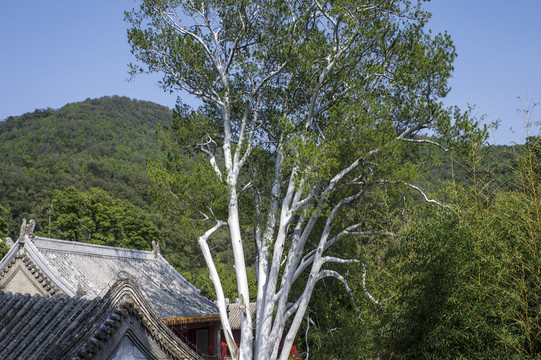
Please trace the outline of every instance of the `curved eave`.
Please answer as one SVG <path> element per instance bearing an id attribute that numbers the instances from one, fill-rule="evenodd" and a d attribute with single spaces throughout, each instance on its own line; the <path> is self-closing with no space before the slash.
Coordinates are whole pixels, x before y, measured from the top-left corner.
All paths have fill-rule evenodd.
<path id="1" fill-rule="evenodd" d="M 1 274 L 3 270 L 7 267 L 16 256 L 20 248 L 20 245 L 18 241 L 12 245 L 10 249 L 6 254 L 3 259 L 0 259 L 0 274 Z"/>
<path id="2" fill-rule="evenodd" d="M 182 325 L 193 324 L 207 323 L 220 321 L 220 314 L 212 314 L 214 315 L 197 316 L 185 317 L 171 318 L 163 319 L 164 323 L 168 326 Z"/>

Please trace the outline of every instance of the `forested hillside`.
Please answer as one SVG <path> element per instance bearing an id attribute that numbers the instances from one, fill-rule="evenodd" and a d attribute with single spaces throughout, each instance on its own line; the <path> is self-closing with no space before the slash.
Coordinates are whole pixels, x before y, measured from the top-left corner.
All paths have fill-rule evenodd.
<path id="1" fill-rule="evenodd" d="M 10 231 L 14 237 L 23 217 L 34 218 L 39 222 L 37 229 L 43 232 L 46 228 L 52 199 L 55 193 L 71 185 L 82 191 L 96 186 L 109 193 L 112 197 L 124 200 L 147 211 L 151 203 L 150 192 L 150 182 L 146 170 L 147 161 L 159 157 L 158 146 L 155 138 L 156 126 L 170 123 L 172 113 L 170 109 L 153 103 L 114 96 L 92 99 L 66 105 L 58 110 L 42 109 L 16 117 L 11 117 L 0 123 L 0 196 L 3 206 L 9 209 L 8 223 Z"/>

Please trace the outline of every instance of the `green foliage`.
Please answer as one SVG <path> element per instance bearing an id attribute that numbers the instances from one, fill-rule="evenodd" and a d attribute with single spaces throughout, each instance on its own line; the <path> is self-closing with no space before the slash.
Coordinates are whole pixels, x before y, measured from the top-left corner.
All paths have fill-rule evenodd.
<path id="1" fill-rule="evenodd" d="M 46 236 L 149 250 L 151 241 L 160 239 L 162 254 L 182 273 L 202 266 L 199 248 L 194 240 L 201 224 L 191 218 L 179 223 L 167 203 L 170 199 L 154 186 L 148 175 L 149 169 L 154 169 L 157 161 L 167 159 L 167 148 L 162 152 L 156 137 L 156 127 L 166 127 L 170 125 L 173 114 L 171 110 L 156 104 L 116 96 L 96 99 L 66 105 L 58 110 L 46 109 L 10 118 L 0 124 L 0 163 L 3 169 L 0 175 L 0 195 L 7 210 L 2 210 L 0 216 L 8 225 L 0 220 L 0 236 L 17 237 L 22 217 L 33 218 L 37 221 L 36 232 Z M 195 159 L 190 158 L 185 150 L 185 158 L 175 158 L 177 168 L 185 162 L 184 180 L 190 181 L 184 185 L 187 189 L 200 189 L 205 182 L 210 187 L 205 174 L 206 168 L 192 169 Z M 225 237 L 217 237 L 212 244 L 225 263 L 229 263 L 231 256 L 230 247 L 224 245 Z M 184 143 L 193 144 L 200 134 L 193 128 L 182 137 Z M 193 201 L 218 203 L 208 195 L 200 200 L 194 194 Z M 159 130 L 159 137 L 163 138 L 165 131 Z M 190 176 L 197 171 L 200 175 Z"/>
<path id="2" fill-rule="evenodd" d="M 8 225 L 5 219 L 6 214 L 7 215 L 8 211 L 6 208 L 1 205 L 0 206 L 0 259 L 9 251 L 9 247 L 6 245 L 4 237 L 8 236 Z"/>
<path id="3" fill-rule="evenodd" d="M 366 279 L 357 264 L 342 268 L 353 291 L 352 298 L 340 290 L 342 286 L 338 281 L 325 281 L 311 301 L 309 315 L 311 322 L 308 333 L 299 337 L 303 350 L 309 349 L 311 358 L 361 358 L 450 359 L 539 358 L 540 270 L 539 182 L 538 162 L 539 144 L 537 137 L 530 137 L 525 145 L 492 147 L 486 144 L 486 132 L 473 125 L 465 128 L 458 142 L 453 142 L 454 151 L 446 154 L 436 147 L 422 148 L 419 155 L 428 161 L 421 166 L 430 171 L 421 175 L 421 183 L 447 201 L 449 208 L 415 207 L 408 200 L 402 214 L 390 210 L 397 207 L 397 200 L 407 194 L 388 190 L 374 194 L 373 203 L 388 204 L 388 209 L 380 205 L 378 217 L 388 221 L 381 228 L 401 233 L 396 239 L 379 238 L 372 243 L 350 242 L 350 249 L 336 249 L 339 253 L 357 254 L 366 267 Z M 369 300 L 364 291 L 369 292 L 379 304 Z"/>
<path id="4" fill-rule="evenodd" d="M 145 213 L 133 205 L 122 200 L 114 199 L 103 190 L 94 187 L 87 192 L 79 192 L 73 187 L 69 187 L 54 196 L 49 214 L 50 222 L 45 231 L 47 235 L 62 239 L 105 245 L 137 249 L 150 250 L 152 241 L 158 241 L 159 237 L 158 229 L 152 224 Z"/>
<path id="5" fill-rule="evenodd" d="M 348 207 L 336 224 L 343 226 L 359 216 L 380 221 L 368 221 L 362 230 L 398 232 L 405 223 L 413 221 L 397 239 L 352 237 L 332 251 L 362 260 L 366 268 L 366 289 L 378 300 L 387 300 L 376 306 L 364 293 L 362 264 L 329 266 L 345 274 L 354 295 L 344 292 L 342 283 L 326 278 L 316 290 L 307 313 L 311 321 L 306 340 L 302 328 L 297 345 L 305 352 L 307 339 L 312 358 L 389 357 L 393 351 L 407 358 L 535 358 L 539 352 L 540 257 L 540 137 L 529 137 L 525 145 L 501 146 L 474 145 L 464 130 L 460 152 L 444 153 L 437 148 L 402 143 L 383 147 L 379 156 L 385 160 L 376 171 L 387 179 L 413 182 L 416 178 L 459 208 L 441 211 L 414 210 L 411 189 L 393 184 L 372 184 L 362 205 Z M 160 240 L 165 257 L 184 275 L 211 298 L 215 296 L 196 239 L 208 224 L 198 211 L 211 207 L 216 216 L 224 215 L 224 187 L 208 164 L 203 164 L 196 145 L 209 140 L 208 133 L 218 140 L 212 146 L 218 161 L 222 156 L 216 125 L 205 112 L 191 112 L 179 107 L 170 126 L 171 111 L 154 104 L 113 97 L 67 105 L 59 110 L 40 110 L 0 123 L 2 173 L 0 190 L 4 206 L 0 206 L 0 237 L 17 236 L 22 216 L 38 220 L 37 233 L 45 236 L 149 250 L 151 240 Z M 313 179 L 326 179 L 344 162 L 370 149 L 370 144 L 384 144 L 392 137 L 386 132 L 393 126 L 391 121 L 370 125 L 370 117 L 362 112 L 341 122 L 347 109 L 336 106 L 330 113 L 325 132 L 328 143 L 318 147 L 316 140 L 301 145 L 302 155 L 298 164 L 314 173 Z M 236 298 L 236 282 L 232 269 L 232 253 L 227 232 L 221 230 L 209 241 L 227 297 Z M 242 181 L 268 190 L 272 173 L 271 152 L 257 148 L 247 164 L 250 171 Z M 249 237 L 258 219 L 251 201 L 253 192 L 241 193 L 241 203 L 249 209 L 243 219 L 243 232 Z M 245 247 L 249 265 L 255 262 L 255 248 L 249 242 Z M 250 295 L 255 296 L 255 272 L 249 267 Z M 149 170 L 153 180 L 169 188 L 153 186 L 147 174 L 146 160 L 151 158 Z M 182 195 L 181 202 L 170 196 L 169 190 Z M 155 141 L 155 126 L 159 124 L 159 143 Z M 2 241 L 0 256 L 9 250 Z M 415 170 L 427 168 L 427 176 Z M 80 191 L 95 186 L 102 188 Z"/>
<path id="6" fill-rule="evenodd" d="M 386 330 L 383 341 L 386 352 L 396 351 L 405 358 L 418 359 L 538 359 L 541 355 L 541 329 L 539 320 L 541 315 L 541 252 L 541 223 L 539 215 L 541 210 L 540 179 L 535 172 L 538 141 L 531 141 L 523 147 L 514 167 L 515 191 L 496 190 L 489 182 L 490 169 L 483 168 L 480 153 L 486 149 L 472 143 L 463 164 L 468 167 L 471 181 L 461 187 L 456 183 L 449 193 L 458 206 L 427 214 L 425 220 L 409 225 L 400 237 L 403 245 L 399 257 L 401 282 L 393 311 L 387 314 Z"/>
<path id="7" fill-rule="evenodd" d="M 8 226 L 6 221 L 4 218 L 8 213 L 8 211 L 4 206 L 0 205 L 0 237 L 7 236 L 8 234 Z"/>
<path id="8" fill-rule="evenodd" d="M 469 229 L 461 226 L 453 212 L 443 211 L 430 215 L 427 219 L 407 228 L 401 237 L 404 246 L 400 253 L 402 266 L 399 277 L 401 281 L 398 291 L 399 296 L 393 300 L 395 313 L 387 314 L 389 324 L 383 340 L 385 353 L 396 352 L 406 359 L 447 359 L 474 358 L 486 352 L 483 345 L 475 342 L 483 338 L 488 341 L 486 334 L 479 334 L 480 330 L 471 316 L 470 308 L 480 305 L 468 286 L 469 275 L 465 268 L 471 264 L 472 247 L 473 243 Z M 487 358 L 491 358 L 494 354 L 487 351 Z M 468 354 L 464 353 L 466 347 Z"/>
<path id="9" fill-rule="evenodd" d="M 215 154 L 218 146 L 210 140 L 210 133 L 215 132 L 209 119 L 200 112 L 190 113 L 186 107 L 178 105 L 175 111 L 172 125 L 168 127 L 161 127 L 158 131 L 158 137 L 163 149 L 167 154 L 167 160 L 163 163 L 153 162 L 149 164 L 149 172 L 151 180 L 165 190 L 162 201 L 171 205 L 171 200 L 179 206 L 184 217 L 190 220 L 203 222 L 207 219 L 201 214 L 211 213 L 216 218 L 223 218 L 227 207 L 227 186 L 216 175 L 211 165 L 203 159 L 204 155 L 197 148 L 197 144 L 206 142 L 208 150 Z"/>
<path id="10" fill-rule="evenodd" d="M 540 287 L 541 283 L 540 262 L 541 231 L 536 213 L 540 204 L 519 193 L 501 193 L 496 196 L 491 207 L 478 218 L 475 205 L 458 215 L 449 211 L 437 213 L 405 231 L 402 238 L 404 242 L 402 283 L 389 330 L 386 334 L 388 351 L 395 351 L 407 358 L 418 359 L 477 359 L 510 358 L 531 359 L 538 358 L 541 351 L 539 317 L 541 313 Z"/>

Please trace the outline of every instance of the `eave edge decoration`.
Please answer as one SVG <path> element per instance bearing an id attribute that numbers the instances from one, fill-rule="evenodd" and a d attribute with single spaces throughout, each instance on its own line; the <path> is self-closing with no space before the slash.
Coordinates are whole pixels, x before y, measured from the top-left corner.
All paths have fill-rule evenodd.
<path id="1" fill-rule="evenodd" d="M 212 315 L 198 316 L 173 318 L 163 319 L 164 323 L 168 326 L 170 326 L 192 324 L 211 322 L 216 322 L 220 321 L 220 314 L 216 314 Z"/>

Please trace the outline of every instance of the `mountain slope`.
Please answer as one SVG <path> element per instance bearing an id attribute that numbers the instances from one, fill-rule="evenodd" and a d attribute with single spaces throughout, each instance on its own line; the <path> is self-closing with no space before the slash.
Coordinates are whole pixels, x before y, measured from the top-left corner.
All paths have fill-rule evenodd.
<path id="1" fill-rule="evenodd" d="M 132 100 L 125 97 L 114 96 L 86 100 L 82 102 L 69 104 L 57 110 L 45 109 L 10 118 L 0 124 L 0 203 L 9 209 L 8 221 L 10 233 L 15 236 L 22 217 L 35 217 L 40 227 L 47 219 L 44 211 L 54 191 L 61 190 L 71 185 L 81 190 L 98 187 L 106 191 L 112 196 L 129 202 L 144 209 L 149 209 L 151 184 L 146 171 L 146 162 L 150 159 L 158 159 L 160 152 L 155 137 L 156 126 L 170 124 L 172 116 L 172 110 L 151 102 Z"/>

